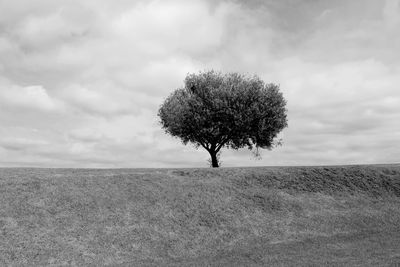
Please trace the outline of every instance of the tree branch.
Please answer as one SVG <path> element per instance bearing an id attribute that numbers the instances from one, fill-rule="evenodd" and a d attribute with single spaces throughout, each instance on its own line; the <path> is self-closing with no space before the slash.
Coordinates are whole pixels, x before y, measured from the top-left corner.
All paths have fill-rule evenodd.
<path id="1" fill-rule="evenodd" d="M 221 142 L 216 148 L 216 152 L 218 152 L 226 143 L 229 139 L 229 136 L 228 136 L 224 139 L 226 140 L 221 141 Z"/>
<path id="2" fill-rule="evenodd" d="M 198 141 L 199 144 L 208 151 L 210 151 L 209 145 L 208 147 L 205 142 L 201 141 Z"/>

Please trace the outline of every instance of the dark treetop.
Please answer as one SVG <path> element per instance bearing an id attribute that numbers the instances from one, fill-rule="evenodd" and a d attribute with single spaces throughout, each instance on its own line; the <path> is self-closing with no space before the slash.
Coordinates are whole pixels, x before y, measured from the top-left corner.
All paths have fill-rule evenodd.
<path id="1" fill-rule="evenodd" d="M 217 154 L 223 146 L 234 149 L 246 147 L 250 149 L 261 148 L 271 149 L 275 144 L 274 139 L 283 128 L 287 127 L 286 102 L 279 90 L 279 86 L 274 84 L 266 84 L 257 76 L 248 76 L 236 73 L 223 74 L 212 70 L 195 74 L 188 74 L 184 82 L 184 88 L 177 89 L 169 96 L 161 106 L 158 113 L 163 129 L 170 134 L 181 139 L 184 144 L 191 142 L 197 147 L 202 146 L 211 154 L 212 167 L 219 167 Z"/>

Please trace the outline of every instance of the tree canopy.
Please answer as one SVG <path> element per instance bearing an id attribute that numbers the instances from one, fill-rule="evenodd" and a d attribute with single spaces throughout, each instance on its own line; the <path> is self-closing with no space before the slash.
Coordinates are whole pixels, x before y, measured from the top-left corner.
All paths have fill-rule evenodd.
<path id="1" fill-rule="evenodd" d="M 250 76 L 237 73 L 229 73 L 225 74 L 211 70 L 194 74 L 188 74 L 184 81 L 184 87 L 176 90 L 164 101 L 158 112 L 162 127 L 168 134 L 180 138 L 184 144 L 192 143 L 197 147 L 202 147 L 210 153 L 213 168 L 219 166 L 217 155 L 223 147 L 235 149 L 246 147 L 250 149 L 259 148 L 270 149 L 277 143 L 273 141 L 280 131 L 287 126 L 286 101 L 280 91 L 279 86 L 271 83 L 267 84 L 256 75 Z"/>

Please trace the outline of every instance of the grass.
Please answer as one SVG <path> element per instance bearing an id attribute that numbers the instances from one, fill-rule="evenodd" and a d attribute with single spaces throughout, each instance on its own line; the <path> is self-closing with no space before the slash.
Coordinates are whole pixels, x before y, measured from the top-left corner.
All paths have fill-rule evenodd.
<path id="1" fill-rule="evenodd" d="M 214 169 L 123 169 L 107 170 L 85 169 L 44 169 L 10 168 L 0 169 L 0 265 L 46 265 L 61 266 L 65 265 L 204 266 L 257 266 L 262 265 L 295 266 L 347 265 L 360 266 L 400 266 L 400 173 L 400 165 L 371 165 L 367 166 L 234 168 Z"/>

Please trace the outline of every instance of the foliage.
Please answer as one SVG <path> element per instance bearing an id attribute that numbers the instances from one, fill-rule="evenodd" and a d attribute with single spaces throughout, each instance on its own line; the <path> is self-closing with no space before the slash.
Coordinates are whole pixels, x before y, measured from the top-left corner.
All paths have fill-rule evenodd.
<path id="1" fill-rule="evenodd" d="M 271 149 L 275 145 L 274 139 L 283 128 L 287 127 L 286 102 L 279 90 L 279 86 L 271 83 L 266 85 L 258 76 L 248 76 L 236 73 L 223 74 L 212 70 L 195 74 L 188 74 L 184 82 L 184 87 L 176 90 L 169 96 L 161 106 L 158 113 L 163 129 L 170 134 L 181 139 L 184 144 L 191 142 L 197 147 L 201 146 L 207 150 L 211 156 L 213 167 L 218 167 L 216 155 L 222 147 L 237 149 L 245 147 L 250 149 L 257 148 Z"/>

